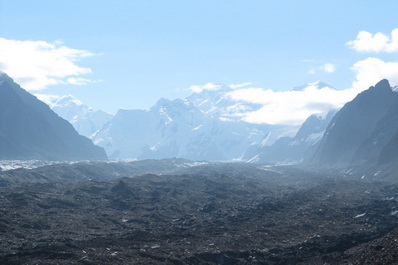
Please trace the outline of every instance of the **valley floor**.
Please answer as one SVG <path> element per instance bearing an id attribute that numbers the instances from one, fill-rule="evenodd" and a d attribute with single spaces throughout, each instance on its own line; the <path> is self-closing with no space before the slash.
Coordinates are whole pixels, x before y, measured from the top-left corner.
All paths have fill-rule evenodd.
<path id="1" fill-rule="evenodd" d="M 85 163 L 69 165 L 55 165 L 29 170 L 17 170 L 0 173 L 0 264 L 394 264 L 398 256 L 397 230 L 398 212 L 398 185 L 391 183 L 371 181 L 336 174 L 317 173 L 289 167 L 265 168 L 258 165 L 236 164 L 190 164 L 186 161 L 176 160 L 131 162 L 122 165 L 106 163 Z"/>

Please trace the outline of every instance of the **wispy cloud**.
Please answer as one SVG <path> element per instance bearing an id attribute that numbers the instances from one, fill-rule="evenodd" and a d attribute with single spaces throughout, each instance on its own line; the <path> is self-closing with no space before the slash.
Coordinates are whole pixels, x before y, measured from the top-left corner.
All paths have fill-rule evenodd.
<path id="1" fill-rule="evenodd" d="M 327 63 L 323 65 L 319 68 L 322 70 L 327 73 L 332 73 L 336 71 L 336 66 L 330 63 Z"/>
<path id="2" fill-rule="evenodd" d="M 49 105 L 53 103 L 61 97 L 57 95 L 43 94 L 34 94 L 34 96 L 35 96 L 40 100 Z"/>
<path id="3" fill-rule="evenodd" d="M 96 55 L 88 51 L 70 48 L 64 45 L 62 42 L 58 41 L 51 43 L 44 41 L 29 41 L 12 40 L 0 38 L 0 70 L 6 73 L 10 76 L 23 87 L 28 90 L 42 90 L 49 86 L 59 84 L 64 84 L 81 85 L 93 81 L 91 80 L 78 77 L 85 74 L 89 74 L 93 71 L 90 68 L 77 65 L 81 59 Z"/>
<path id="4" fill-rule="evenodd" d="M 398 51 L 398 28 L 392 30 L 391 35 L 387 35 L 380 32 L 373 34 L 367 31 L 360 31 L 357 36 L 355 40 L 347 42 L 347 46 L 357 51 L 362 52 L 394 52 Z"/>
<path id="5" fill-rule="evenodd" d="M 266 90 L 262 88 L 245 88 L 234 90 L 227 95 L 233 100 L 257 104 L 263 106 L 257 110 L 238 114 L 247 122 L 258 123 L 292 125 L 300 125 L 309 115 L 314 114 L 325 115 L 329 110 L 341 108 L 345 103 L 350 101 L 359 93 L 374 85 L 382 79 L 388 79 L 393 86 L 398 85 L 398 62 L 386 62 L 377 58 L 370 57 L 355 63 L 352 68 L 355 74 L 355 79 L 352 84 L 351 88 L 339 90 L 323 85 L 319 86 L 319 82 L 309 84 L 300 90 L 276 91 L 270 89 Z M 326 72 L 333 72 L 335 68 L 326 64 L 323 67 Z"/>
<path id="6" fill-rule="evenodd" d="M 74 78 L 70 77 L 72 78 L 67 78 L 67 80 L 66 80 L 68 84 L 77 85 L 86 85 L 90 83 L 97 83 L 103 81 L 101 80 L 94 80 L 83 78 Z"/>
<path id="7" fill-rule="evenodd" d="M 330 63 L 327 63 L 320 66 L 309 70 L 308 74 L 314 74 L 320 71 L 327 73 L 332 73 L 336 71 L 336 67 L 335 65 Z"/>
<path id="8" fill-rule="evenodd" d="M 189 90 L 195 93 L 199 93 L 205 91 L 216 91 L 224 89 L 237 89 L 249 86 L 253 84 L 254 83 L 249 82 L 237 84 L 233 84 L 227 85 L 219 83 L 211 83 L 211 82 L 204 85 L 194 85 L 189 87 L 188 90 Z"/>
<path id="9" fill-rule="evenodd" d="M 249 82 L 245 82 L 247 83 L 236 84 L 232 84 L 228 86 L 232 88 L 234 89 L 246 87 L 251 85 L 254 83 Z"/>
<path id="10" fill-rule="evenodd" d="M 210 83 L 208 83 L 204 85 L 194 85 L 188 88 L 190 90 L 196 93 L 199 93 L 206 90 L 211 91 L 216 91 L 222 89 L 222 85 L 218 84 Z"/>

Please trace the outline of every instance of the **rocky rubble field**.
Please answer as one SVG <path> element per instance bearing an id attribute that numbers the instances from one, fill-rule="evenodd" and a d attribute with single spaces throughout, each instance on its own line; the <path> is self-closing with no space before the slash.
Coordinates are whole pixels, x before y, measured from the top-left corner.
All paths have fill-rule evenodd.
<path id="1" fill-rule="evenodd" d="M 74 182 L 67 178 L 36 182 L 31 181 L 29 185 L 10 185 L 14 172 L 7 172 L 7 185 L 0 189 L 0 264 L 340 264 L 363 264 L 369 253 L 374 253 L 375 260 L 366 264 L 372 264 L 396 257 L 397 243 L 391 244 L 386 242 L 397 242 L 398 186 L 390 183 L 370 182 L 342 176 L 309 172 L 292 168 L 264 168 L 257 165 L 227 164 L 208 164 L 190 167 L 164 167 L 165 173 L 135 175 L 123 166 L 124 175 L 117 175 L 119 169 L 98 163 L 82 166 L 73 165 Z M 54 165 L 49 167 L 30 170 L 31 178 L 38 172 L 43 176 L 51 176 L 55 172 L 73 172 L 66 166 Z M 101 172 L 101 179 L 88 180 L 90 172 Z M 79 173 L 85 175 L 84 181 L 77 181 Z M 375 255 L 384 251 L 391 256 Z M 141 165 L 139 173 L 145 173 L 145 167 Z M 147 171 L 153 170 L 153 164 L 149 164 Z M 47 175 L 44 170 L 51 170 Z"/>

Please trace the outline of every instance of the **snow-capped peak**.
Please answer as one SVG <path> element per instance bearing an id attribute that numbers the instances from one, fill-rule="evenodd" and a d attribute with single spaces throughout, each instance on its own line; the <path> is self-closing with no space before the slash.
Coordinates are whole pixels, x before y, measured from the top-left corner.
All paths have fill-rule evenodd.
<path id="1" fill-rule="evenodd" d="M 7 76 L 6 73 L 5 73 L 1 71 L 0 72 L 0 79 L 4 77 L 5 76 Z"/>
<path id="2" fill-rule="evenodd" d="M 50 108 L 60 116 L 70 122 L 80 134 L 89 137 L 93 135 L 97 131 L 102 128 L 104 124 L 105 124 L 111 120 L 113 116 L 112 115 L 101 110 L 94 110 L 93 108 L 86 105 L 79 100 L 74 96 L 70 94 L 61 97 L 54 102 L 55 103 L 50 104 Z"/>
<path id="3" fill-rule="evenodd" d="M 9 82 L 14 82 L 14 80 L 9 76 L 5 73 L 1 71 L 0 72 L 0 82 L 8 81 Z"/>
<path id="4" fill-rule="evenodd" d="M 166 108 L 172 110 L 170 109 L 176 110 L 180 109 L 181 110 L 185 110 L 189 109 L 196 108 L 192 102 L 190 100 L 186 99 L 185 100 L 177 98 L 178 99 L 171 100 L 164 98 L 160 98 L 156 103 L 155 105 L 151 107 L 151 110 L 162 108 Z"/>
<path id="5" fill-rule="evenodd" d="M 63 107 L 69 105 L 84 106 L 84 104 L 79 100 L 77 98 L 70 94 L 68 94 L 61 97 L 52 104 L 51 103 L 51 108 L 56 107 Z"/>

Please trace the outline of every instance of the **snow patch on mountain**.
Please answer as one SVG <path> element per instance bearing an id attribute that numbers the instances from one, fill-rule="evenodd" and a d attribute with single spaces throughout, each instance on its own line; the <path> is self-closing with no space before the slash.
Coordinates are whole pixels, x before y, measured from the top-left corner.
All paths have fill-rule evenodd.
<path id="1" fill-rule="evenodd" d="M 247 157 L 247 151 L 256 147 L 257 152 L 250 157 L 251 161 L 256 161 L 263 157 L 259 154 L 258 150 L 275 144 L 281 138 L 294 138 L 299 129 L 297 125 L 292 126 L 282 125 L 254 124 L 243 121 L 247 114 L 260 110 L 264 105 L 235 99 L 230 95 L 235 91 L 246 89 L 250 83 L 241 85 L 207 84 L 203 86 L 195 86 L 190 89 L 194 92 L 185 99 L 178 99 L 172 100 L 161 98 L 148 110 L 132 109 L 120 109 L 114 117 L 100 110 L 93 110 L 71 95 L 67 95 L 59 99 L 50 106 L 61 116 L 70 121 L 79 133 L 89 136 L 95 143 L 105 149 L 109 157 L 117 159 L 130 158 L 144 159 L 149 158 L 165 158 L 176 157 L 194 160 L 227 161 L 245 161 Z M 320 81 L 293 88 L 295 90 L 320 89 L 331 86 Z M 322 136 L 317 130 L 305 138 L 307 145 L 312 145 Z M 289 141 L 288 145 L 304 145 L 296 139 Z"/>
<path id="2" fill-rule="evenodd" d="M 79 100 L 72 95 L 69 94 L 61 97 L 51 104 L 50 103 L 50 108 L 55 112 L 61 117 L 69 121 L 74 127 L 78 133 L 82 135 L 90 138 L 108 122 L 112 119 L 112 115 L 101 110 L 96 110 L 84 104 Z"/>
<path id="3" fill-rule="evenodd" d="M 148 110 L 120 110 L 110 122 L 92 138 L 97 145 L 104 147 L 111 158 L 158 158 L 177 157 L 195 160 L 226 161 L 240 158 L 250 144 L 262 142 L 265 133 L 261 126 L 255 126 L 242 122 L 232 121 L 223 121 L 219 118 L 208 115 L 188 99 L 184 100 L 180 99 L 170 100 L 162 98 L 152 107 Z"/>

